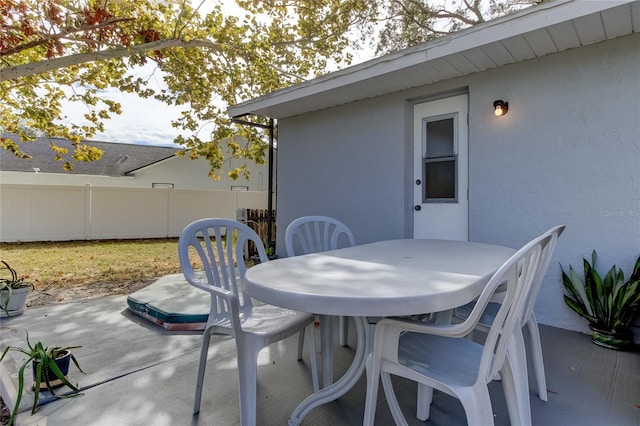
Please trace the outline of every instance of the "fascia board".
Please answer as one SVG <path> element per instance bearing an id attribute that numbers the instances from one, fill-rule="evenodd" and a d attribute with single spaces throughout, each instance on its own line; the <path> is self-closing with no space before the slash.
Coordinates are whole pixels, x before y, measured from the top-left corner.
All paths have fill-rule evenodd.
<path id="1" fill-rule="evenodd" d="M 541 4 L 537 6 L 453 33 L 438 39 L 378 58 L 270 93 L 229 107 L 227 111 L 232 118 L 250 114 L 327 91 L 343 87 L 369 79 L 382 76 L 437 59 L 478 48 L 510 38 L 626 4 L 638 2 L 638 0 L 558 0 Z"/>

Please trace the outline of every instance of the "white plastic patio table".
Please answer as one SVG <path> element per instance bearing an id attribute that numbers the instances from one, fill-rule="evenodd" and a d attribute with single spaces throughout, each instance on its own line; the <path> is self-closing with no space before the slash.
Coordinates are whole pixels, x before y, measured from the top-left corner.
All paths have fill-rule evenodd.
<path id="1" fill-rule="evenodd" d="M 376 242 L 337 250 L 280 259 L 260 264 L 248 269 L 244 278 L 245 291 L 252 297 L 267 303 L 300 311 L 323 315 L 322 323 L 331 316 L 354 316 L 358 341 L 354 361 L 346 373 L 337 381 L 306 398 L 294 411 L 289 420 L 289 425 L 298 425 L 313 408 L 336 399 L 346 393 L 362 375 L 369 350 L 369 335 L 366 318 L 407 315 L 447 311 L 476 299 L 492 275 L 515 251 L 511 248 L 481 243 L 457 241 L 400 239 Z M 332 351 L 331 333 L 321 326 L 323 367 L 331 365 Z M 330 383 L 332 372 L 323 368 L 324 384 Z"/>

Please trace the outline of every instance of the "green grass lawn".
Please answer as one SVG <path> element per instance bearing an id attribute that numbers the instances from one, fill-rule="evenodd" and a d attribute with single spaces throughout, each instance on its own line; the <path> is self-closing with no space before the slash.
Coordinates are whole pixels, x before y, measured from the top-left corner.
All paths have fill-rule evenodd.
<path id="1" fill-rule="evenodd" d="M 118 240 L 59 242 L 15 243 L 0 243 L 0 259 L 5 261 L 15 269 L 25 280 L 34 284 L 38 291 L 45 288 L 86 285 L 97 283 L 135 281 L 149 279 L 180 272 L 180 267 L 177 250 L 177 238 L 171 239 Z M 1 271 L 4 278 L 7 271 Z"/>

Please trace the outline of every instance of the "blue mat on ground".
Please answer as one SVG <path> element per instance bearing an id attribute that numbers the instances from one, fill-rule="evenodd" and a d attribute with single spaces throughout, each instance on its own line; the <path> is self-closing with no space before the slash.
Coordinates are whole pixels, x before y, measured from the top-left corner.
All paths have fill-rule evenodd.
<path id="1" fill-rule="evenodd" d="M 127 303 L 130 310 L 136 314 L 168 330 L 204 330 L 210 309 L 210 297 L 209 293 L 189 285 L 182 274 L 175 274 L 162 277 L 148 286 L 133 293 L 127 297 Z"/>

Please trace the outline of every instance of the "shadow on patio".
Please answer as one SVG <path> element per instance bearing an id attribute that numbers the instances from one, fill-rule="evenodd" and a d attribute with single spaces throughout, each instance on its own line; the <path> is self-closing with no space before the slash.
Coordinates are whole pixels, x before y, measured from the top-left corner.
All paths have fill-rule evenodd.
<path id="1" fill-rule="evenodd" d="M 49 345 L 83 345 L 75 353 L 87 375 L 83 375 L 72 367 L 71 380 L 80 384 L 85 395 L 73 399 L 52 401 L 42 406 L 35 416 L 29 416 L 30 391 L 25 395 L 18 420 L 19 425 L 43 424 L 52 425 L 74 424 L 93 425 L 232 425 L 238 423 L 237 384 L 234 341 L 226 337 L 214 337 L 211 347 L 200 416 L 191 415 L 200 340 L 199 334 L 191 332 L 170 332 L 146 322 L 127 310 L 125 295 L 79 302 L 28 309 L 23 315 L 2 322 L 0 337 L 2 345 L 23 345 L 26 328 L 32 342 L 40 340 Z M 546 403 L 539 400 L 535 391 L 531 392 L 533 425 L 604 425 L 623 426 L 640 424 L 640 357 L 638 352 L 616 352 L 591 344 L 589 336 L 556 328 L 541 326 L 541 332 L 550 400 Z M 308 357 L 302 363 L 295 360 L 297 335 L 262 351 L 260 358 L 257 417 L 259 425 L 285 425 L 293 408 L 312 391 Z M 397 379 L 396 390 L 410 425 L 461 425 L 466 424 L 463 409 L 457 400 L 436 392 L 429 421 L 424 423 L 414 418 L 416 386 L 412 383 Z M 357 385 L 339 400 L 313 410 L 304 420 L 303 425 L 361 425 L 366 381 L 362 377 Z M 11 408 L 15 397 L 17 368 L 12 359 L 0 365 L 3 398 Z M 496 425 L 510 424 L 500 384 L 495 382 L 490 385 Z M 347 369 L 355 350 L 337 346 L 335 370 L 336 377 Z M 376 420 L 377 425 L 394 424 L 381 392 Z"/>

